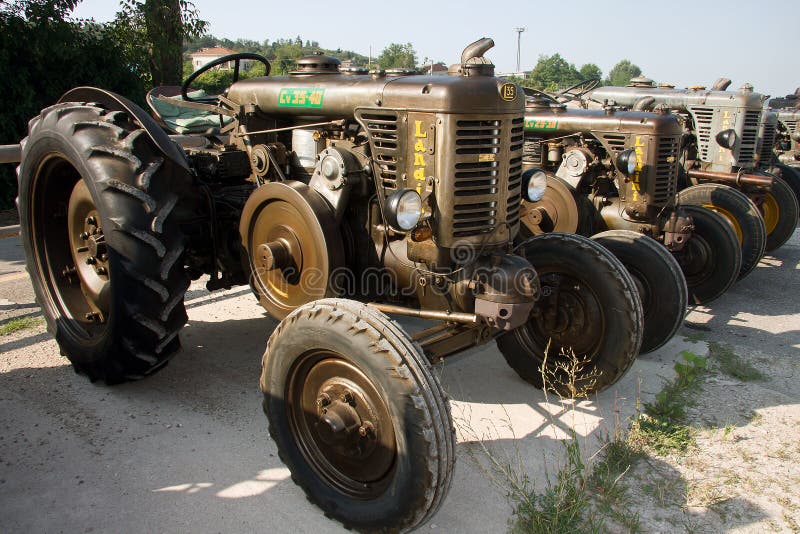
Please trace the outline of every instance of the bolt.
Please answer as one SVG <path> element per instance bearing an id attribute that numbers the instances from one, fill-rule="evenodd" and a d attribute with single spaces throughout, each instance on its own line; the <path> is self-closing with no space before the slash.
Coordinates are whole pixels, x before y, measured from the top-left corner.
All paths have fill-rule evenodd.
<path id="1" fill-rule="evenodd" d="M 107 270 L 105 267 L 101 266 L 96 269 L 96 273 L 99 275 L 107 275 Z"/>
<path id="2" fill-rule="evenodd" d="M 94 216 L 90 216 L 86 218 L 85 222 L 89 225 L 96 225 L 96 219 Z"/>
<path id="3" fill-rule="evenodd" d="M 370 421 L 366 421 L 358 428 L 358 432 L 361 437 L 374 436 L 374 425 Z"/>
<path id="4" fill-rule="evenodd" d="M 340 397 L 341 401 L 351 405 L 353 405 L 355 401 L 353 394 L 349 390 L 345 390 Z"/>
<path id="5" fill-rule="evenodd" d="M 101 261 L 108 261 L 108 254 L 104 253 L 100 256 Z"/>
<path id="6" fill-rule="evenodd" d="M 85 231 L 80 234 L 80 238 L 83 240 L 87 240 L 90 236 L 91 235 L 87 232 Z"/>
<path id="7" fill-rule="evenodd" d="M 91 257 L 86 258 L 86 264 L 89 265 L 94 265 L 97 261 L 97 259 L 93 256 L 89 256 Z"/>
<path id="8" fill-rule="evenodd" d="M 323 407 L 328 406 L 331 402 L 330 396 L 324 393 L 317 398 L 316 403 L 318 407 Z"/>

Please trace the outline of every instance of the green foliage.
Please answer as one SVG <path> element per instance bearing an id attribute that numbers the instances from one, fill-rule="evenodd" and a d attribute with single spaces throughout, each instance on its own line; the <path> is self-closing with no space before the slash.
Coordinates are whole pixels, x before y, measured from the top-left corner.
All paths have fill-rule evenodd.
<path id="1" fill-rule="evenodd" d="M 244 39 L 233 40 L 221 38 L 217 38 L 212 35 L 204 35 L 185 40 L 184 51 L 187 56 L 203 48 L 219 46 L 239 52 L 248 52 L 261 54 L 271 61 L 271 75 L 285 75 L 294 68 L 294 63 L 298 58 L 318 52 L 335 57 L 343 61 L 350 60 L 355 66 L 367 66 L 368 58 L 355 52 L 340 49 L 332 50 L 321 48 L 317 41 L 302 40 L 299 36 L 294 39 L 278 39 L 274 41 L 266 40 L 262 43 L 256 41 Z M 193 71 L 184 69 L 184 77 Z"/>
<path id="2" fill-rule="evenodd" d="M 709 353 L 711 358 L 716 361 L 723 372 L 742 381 L 754 381 L 763 380 L 767 377 L 761 371 L 735 353 L 729 345 L 714 342 L 709 343 Z"/>
<path id="3" fill-rule="evenodd" d="M 13 318 L 0 325 L 0 336 L 10 335 L 12 333 L 31 328 L 41 325 L 44 322 L 42 317 L 26 316 Z"/>
<path id="4" fill-rule="evenodd" d="M 707 358 L 685 351 L 681 353 L 683 362 L 675 362 L 676 376 L 658 393 L 652 403 L 644 404 L 644 414 L 633 423 L 629 439 L 633 443 L 653 449 L 658 454 L 666 454 L 673 452 L 684 454 L 694 442 L 694 430 L 684 422 L 686 406 L 694 402 L 690 396 L 699 380 L 707 368 Z"/>
<path id="5" fill-rule="evenodd" d="M 634 64 L 632 64 L 630 60 L 624 59 L 616 64 L 611 70 L 605 83 L 612 86 L 626 86 L 632 78 L 639 76 L 642 74 L 641 68 Z"/>
<path id="6" fill-rule="evenodd" d="M 551 56 L 541 55 L 536 65 L 526 79 L 522 80 L 522 85 L 544 91 L 554 92 L 585 80 L 602 77 L 602 70 L 595 64 L 585 64 L 578 70 L 574 64 L 570 63 L 557 53 Z"/>
<path id="7" fill-rule="evenodd" d="M 581 76 L 575 66 L 567 61 L 557 53 L 551 56 L 541 55 L 536 65 L 532 70 L 526 80 L 528 86 L 537 89 L 545 91 L 554 91 L 581 81 Z"/>
<path id="8" fill-rule="evenodd" d="M 101 86 L 138 101 L 142 101 L 145 86 L 126 60 L 126 52 L 114 33 L 106 26 L 90 21 L 70 20 L 69 15 L 78 0 L 18 0 L 0 3 L 0 92 L 4 97 L 5 104 L 0 110 L 0 144 L 18 143 L 27 133 L 27 123 L 44 108 L 55 103 L 64 92 L 79 85 Z M 0 209 L 12 207 L 16 192 L 16 179 L 12 165 L 1 165 L 0 170 Z"/>
<path id="9" fill-rule="evenodd" d="M 208 94 L 220 94 L 233 83 L 233 70 L 229 70 L 211 69 L 200 76 L 192 84 L 191 89 L 202 89 Z M 240 71 L 240 79 L 263 76 L 265 72 L 265 66 L 260 63 L 254 62 L 249 69 Z"/>
<path id="10" fill-rule="evenodd" d="M 380 69 L 401 68 L 416 68 L 417 60 L 416 53 L 411 43 L 402 44 L 392 43 L 385 48 L 377 58 Z"/>
<path id="11" fill-rule="evenodd" d="M 542 534 L 584 532 L 588 530 L 585 517 L 590 505 L 586 485 L 586 467 L 581 457 L 581 453 L 577 437 L 573 430 L 571 439 L 563 441 L 566 453 L 564 463 L 553 481 L 547 476 L 547 486 L 544 492 L 538 494 L 526 487 L 516 495 L 512 495 L 516 502 L 512 532 L 519 533 L 538 533 Z"/>
<path id="12" fill-rule="evenodd" d="M 186 0 L 120 0 L 120 9 L 112 25 L 116 37 L 125 49 L 125 55 L 138 75 L 150 85 L 179 85 L 182 79 L 183 63 L 182 49 L 184 39 L 200 35 L 207 28 L 207 23 L 199 18 L 199 14 L 192 3 Z"/>
<path id="13" fill-rule="evenodd" d="M 599 66 L 589 63 L 584 65 L 578 70 L 581 80 L 598 79 L 602 79 L 602 71 Z"/>

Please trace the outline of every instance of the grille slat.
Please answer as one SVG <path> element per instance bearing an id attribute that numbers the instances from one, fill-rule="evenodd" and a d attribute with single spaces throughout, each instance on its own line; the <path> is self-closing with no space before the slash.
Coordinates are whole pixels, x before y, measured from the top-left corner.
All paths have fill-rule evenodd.
<path id="1" fill-rule="evenodd" d="M 653 204 L 659 206 L 663 206 L 673 198 L 677 192 L 677 186 L 678 170 L 679 164 L 678 159 L 680 147 L 680 136 L 673 137 L 663 137 L 659 139 L 656 153 L 657 155 L 657 160 L 654 171 L 655 181 Z"/>
<path id="2" fill-rule="evenodd" d="M 368 133 L 373 157 L 379 163 L 380 171 L 380 182 L 385 190 L 396 190 L 398 186 L 398 163 L 400 151 L 400 146 L 398 140 L 398 129 L 397 114 L 393 112 L 381 113 L 370 112 L 361 114 L 360 118 Z"/>

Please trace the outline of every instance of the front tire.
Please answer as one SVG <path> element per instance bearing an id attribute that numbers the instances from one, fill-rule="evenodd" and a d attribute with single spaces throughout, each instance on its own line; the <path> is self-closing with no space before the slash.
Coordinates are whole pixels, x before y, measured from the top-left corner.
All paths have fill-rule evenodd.
<path id="1" fill-rule="evenodd" d="M 652 352 L 669 341 L 679 329 L 685 315 L 688 298 L 688 292 L 685 279 L 678 263 L 665 247 L 649 237 L 639 233 L 625 230 L 612 230 L 593 235 L 592 239 L 611 251 L 623 264 L 635 280 L 642 303 L 644 316 L 644 328 L 640 353 Z"/>
<path id="2" fill-rule="evenodd" d="M 178 332 L 187 320 L 182 300 L 189 283 L 183 269 L 183 237 L 171 216 L 187 176 L 164 159 L 143 128 L 125 112 L 110 111 L 94 104 L 62 103 L 47 109 L 30 123 L 28 137 L 23 141 L 22 160 L 18 172 L 21 234 L 33 287 L 51 333 L 77 371 L 110 384 L 141 378 L 161 368 L 179 348 Z"/>
<path id="3" fill-rule="evenodd" d="M 323 299 L 301 306 L 287 316 L 271 335 L 262 363 L 261 388 L 264 395 L 263 407 L 281 458 L 312 502 L 350 529 L 396 531 L 415 528 L 435 514 L 449 488 L 452 477 L 455 442 L 453 426 L 446 397 L 421 350 L 397 324 L 371 306 L 343 299 Z"/>
<path id="4" fill-rule="evenodd" d="M 721 216 L 709 209 L 692 205 L 681 205 L 682 210 L 693 219 L 693 232 L 681 250 L 673 253 L 680 266 L 686 280 L 690 301 L 696 304 L 706 304 L 721 296 L 736 280 L 740 272 L 741 260 L 741 249 L 736 235 L 728 222 Z"/>
<path id="5" fill-rule="evenodd" d="M 763 216 L 767 233 L 766 251 L 772 251 L 781 247 L 793 235 L 798 222 L 798 202 L 790 187 L 781 177 L 775 176 L 771 190 L 765 194 L 763 201 L 759 204 L 759 209 Z"/>
<path id="6" fill-rule="evenodd" d="M 729 186 L 713 183 L 705 183 L 689 187 L 679 192 L 676 199 L 677 203 L 684 205 L 693 205 L 707 208 L 721 215 L 730 225 L 736 236 L 741 248 L 741 263 L 738 279 L 740 280 L 749 274 L 757 265 L 765 251 L 767 236 L 764 220 L 755 204 L 743 193 Z"/>
<path id="7" fill-rule="evenodd" d="M 601 391 L 618 381 L 632 364 L 640 350 L 643 328 L 643 313 L 635 282 L 620 261 L 610 252 L 588 238 L 572 234 L 550 233 L 537 236 L 527 241 L 523 252 L 539 274 L 542 292 L 527 323 L 497 339 L 497 344 L 509 365 L 524 379 L 538 388 L 553 390 L 564 396 L 577 397 Z M 575 367 L 576 360 L 583 362 Z"/>

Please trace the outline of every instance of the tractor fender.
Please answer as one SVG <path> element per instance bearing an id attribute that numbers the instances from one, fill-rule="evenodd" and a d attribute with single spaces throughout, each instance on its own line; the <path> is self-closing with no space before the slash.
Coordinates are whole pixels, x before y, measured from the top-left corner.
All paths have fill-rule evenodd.
<path id="1" fill-rule="evenodd" d="M 98 102 L 109 110 L 124 111 L 133 116 L 143 127 L 156 146 L 166 158 L 190 173 L 189 164 L 185 154 L 179 147 L 146 111 L 128 99 L 111 91 L 87 86 L 72 89 L 63 95 L 58 102 Z"/>

